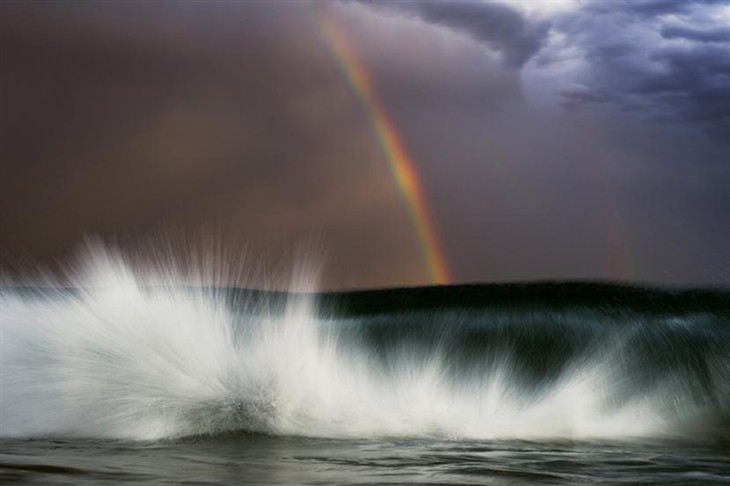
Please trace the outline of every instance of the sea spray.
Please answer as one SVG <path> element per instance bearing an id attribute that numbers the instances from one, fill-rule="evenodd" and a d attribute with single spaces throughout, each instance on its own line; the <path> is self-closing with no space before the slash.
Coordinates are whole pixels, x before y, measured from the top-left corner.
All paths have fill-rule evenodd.
<path id="1" fill-rule="evenodd" d="M 170 267 L 151 285 L 119 257 L 99 251 L 77 277 L 75 289 L 3 288 L 1 296 L 0 360 L 0 434 L 4 437 L 78 437 L 152 440 L 243 431 L 279 435 L 345 438 L 399 437 L 465 439 L 621 439 L 727 433 L 730 359 L 727 352 L 730 334 L 723 314 L 699 311 L 680 314 L 627 312 L 619 301 L 609 310 L 594 305 L 550 308 L 485 303 L 481 308 L 406 309 L 359 315 L 343 313 L 312 294 L 270 294 L 252 291 L 243 298 L 237 289 L 186 286 Z"/>

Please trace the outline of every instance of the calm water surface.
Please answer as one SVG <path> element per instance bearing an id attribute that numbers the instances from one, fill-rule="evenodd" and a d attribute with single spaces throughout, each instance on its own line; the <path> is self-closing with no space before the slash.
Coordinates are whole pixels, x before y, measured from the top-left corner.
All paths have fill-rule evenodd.
<path id="1" fill-rule="evenodd" d="M 305 485 L 346 484 L 452 484 L 497 485 L 546 484 L 661 484 L 665 485 L 730 484 L 730 448 L 725 444 L 700 445 L 675 442 L 646 442 L 617 444 L 577 443 L 407 441 L 306 439 L 243 435 L 152 443 L 76 440 L 5 440 L 1 441 L 0 476 L 1 484 L 117 484 L 130 483 L 153 484 L 266 484 L 270 485 L 299 484 Z"/>

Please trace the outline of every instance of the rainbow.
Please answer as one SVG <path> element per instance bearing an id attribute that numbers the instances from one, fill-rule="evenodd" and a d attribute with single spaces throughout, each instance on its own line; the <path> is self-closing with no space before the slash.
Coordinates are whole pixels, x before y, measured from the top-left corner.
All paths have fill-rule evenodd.
<path id="1" fill-rule="evenodd" d="M 320 24 L 327 46 L 344 74 L 352 90 L 365 111 L 372 125 L 377 141 L 382 149 L 390 169 L 407 205 L 424 255 L 432 282 L 438 284 L 445 284 L 451 281 L 446 259 L 440 246 L 420 181 L 414 165 L 400 137 L 381 102 L 376 95 L 372 82 L 365 68 L 347 39 L 336 25 L 330 20 L 323 18 Z"/>

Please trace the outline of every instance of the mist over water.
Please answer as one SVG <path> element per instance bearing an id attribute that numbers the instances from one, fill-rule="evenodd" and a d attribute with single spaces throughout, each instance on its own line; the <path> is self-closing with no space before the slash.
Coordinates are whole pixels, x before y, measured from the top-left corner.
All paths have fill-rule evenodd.
<path id="1" fill-rule="evenodd" d="M 629 440 L 641 438 L 686 438 L 727 437 L 730 402 L 730 327 L 725 314 L 709 312 L 664 313 L 628 311 L 617 301 L 609 308 L 555 306 L 553 310 L 483 305 L 482 309 L 444 308 L 436 311 L 408 310 L 349 316 L 324 307 L 315 294 L 297 294 L 281 306 L 261 293 L 242 298 L 225 287 L 189 287 L 172 267 L 156 275 L 156 285 L 115 255 L 97 251 L 77 278 L 73 289 L 3 287 L 0 350 L 0 435 L 5 438 L 62 437 L 152 440 L 245 431 L 275 435 L 349 439 L 390 438 L 468 440 Z"/>

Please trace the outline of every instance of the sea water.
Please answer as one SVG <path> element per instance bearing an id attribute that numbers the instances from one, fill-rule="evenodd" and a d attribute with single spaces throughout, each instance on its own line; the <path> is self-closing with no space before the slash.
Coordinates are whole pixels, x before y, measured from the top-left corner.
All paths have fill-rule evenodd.
<path id="1" fill-rule="evenodd" d="M 571 287 L 539 286 L 514 300 L 502 290 L 478 305 L 455 298 L 442 305 L 412 305 L 418 289 L 403 289 L 383 307 L 365 295 L 357 313 L 337 304 L 347 298 L 313 293 L 272 294 L 221 287 L 183 285 L 171 268 L 153 286 L 120 258 L 101 253 L 67 288 L 4 286 L 0 295 L 0 479 L 44 483 L 112 482 L 294 484 L 391 483 L 466 484 L 647 484 L 691 484 L 729 482 L 728 441 L 730 434 L 730 300 L 726 292 L 715 291 L 704 306 L 698 293 L 691 304 L 657 305 L 656 293 L 623 302 L 617 289 L 610 299 L 557 298 Z"/>

